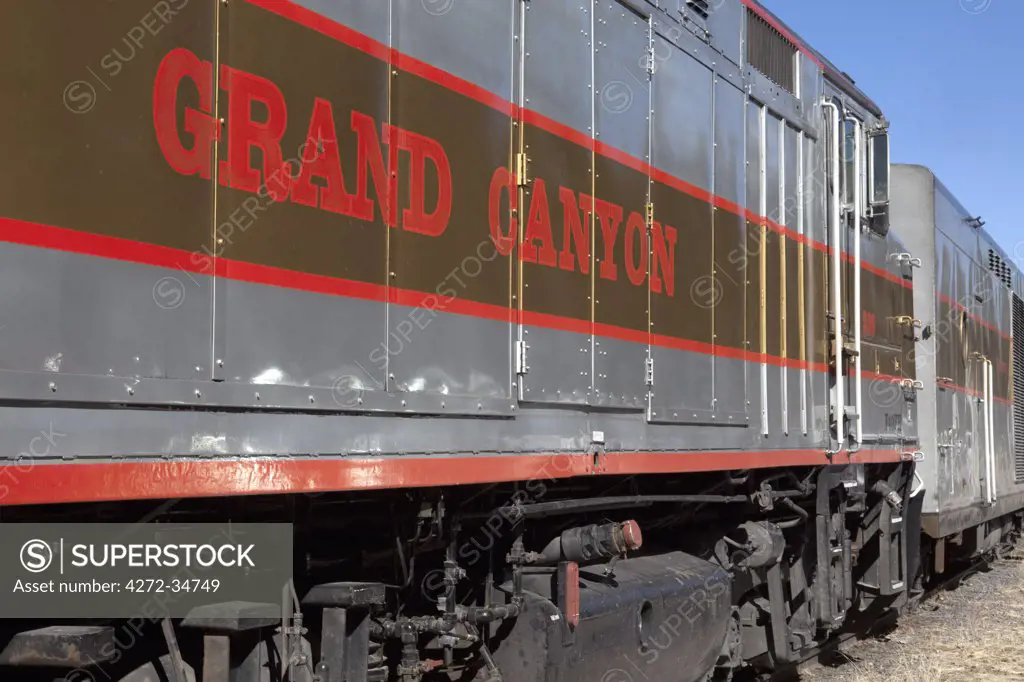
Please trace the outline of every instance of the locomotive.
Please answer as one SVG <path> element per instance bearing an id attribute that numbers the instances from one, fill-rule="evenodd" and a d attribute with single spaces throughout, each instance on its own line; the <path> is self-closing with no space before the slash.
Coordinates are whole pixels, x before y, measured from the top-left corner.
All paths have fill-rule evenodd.
<path id="1" fill-rule="evenodd" d="M 900 609 L 956 562 L 996 551 L 1019 531 L 1024 503 L 1024 280 L 1011 259 L 926 168 L 889 164 L 889 123 L 866 92 L 755 0 L 125 0 L 72 3 L 38 0 L 11 3 L 2 31 L 0 213 L 0 398 L 3 522 L 285 522 L 294 526 L 293 583 L 262 599 L 276 614 L 253 616 L 253 604 L 215 601 L 186 618 L 48 620 L 24 613 L 0 613 L 0 665 L 5 679 L 353 682 L 727 680 L 739 669 L 778 670 L 849 630 Z"/>

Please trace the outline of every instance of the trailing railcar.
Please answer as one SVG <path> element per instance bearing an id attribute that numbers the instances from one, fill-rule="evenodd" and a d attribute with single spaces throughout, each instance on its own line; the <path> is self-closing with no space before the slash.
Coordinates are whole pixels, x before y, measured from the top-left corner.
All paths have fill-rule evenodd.
<path id="1" fill-rule="evenodd" d="M 2 30 L 0 208 L 0 339 L 0 451 L 5 521 L 290 522 L 295 528 L 294 582 L 262 600 L 277 616 L 253 616 L 254 604 L 214 601 L 183 619 L 153 616 L 55 623 L 0 612 L 0 664 L 11 679 L 234 680 L 554 680 L 703 679 L 783 666 L 832 636 L 907 602 L 918 569 L 920 507 L 937 500 L 915 483 L 915 464 L 934 456 L 923 447 L 918 410 L 930 388 L 917 363 L 920 271 L 891 213 L 887 120 L 852 81 L 755 1 L 483 0 L 119 0 L 101 3 L 24 2 L 12 6 Z"/>
<path id="2" fill-rule="evenodd" d="M 984 221 L 967 211 L 932 171 L 920 166 L 898 165 L 893 167 L 892 218 L 918 265 L 914 291 L 915 322 L 919 328 L 915 360 L 918 377 L 929 389 L 920 395 L 918 415 L 922 451 L 932 454 L 917 467 L 917 478 L 923 489 L 922 519 L 927 572 L 943 573 L 948 555 L 953 559 L 979 555 L 996 547 L 1014 528 L 1010 515 L 1024 507 L 1024 448 L 1020 439 L 1024 436 L 1024 383 L 1024 312 L 1021 276 L 1016 262 L 983 230 Z"/>

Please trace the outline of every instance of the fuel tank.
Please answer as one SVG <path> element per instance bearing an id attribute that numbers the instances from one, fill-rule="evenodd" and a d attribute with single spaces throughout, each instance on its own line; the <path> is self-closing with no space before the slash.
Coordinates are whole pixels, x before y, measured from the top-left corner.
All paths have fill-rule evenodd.
<path id="1" fill-rule="evenodd" d="M 492 642 L 494 658 L 506 682 L 630 682 L 651 679 L 689 682 L 702 679 L 725 652 L 732 614 L 730 575 L 720 567 L 683 552 L 621 560 L 614 564 L 610 576 L 603 565 L 580 568 L 578 625 L 571 627 L 553 599 L 558 589 L 554 578 L 544 575 L 529 575 L 523 580 L 527 596 L 526 610 L 506 632 L 500 628 Z"/>

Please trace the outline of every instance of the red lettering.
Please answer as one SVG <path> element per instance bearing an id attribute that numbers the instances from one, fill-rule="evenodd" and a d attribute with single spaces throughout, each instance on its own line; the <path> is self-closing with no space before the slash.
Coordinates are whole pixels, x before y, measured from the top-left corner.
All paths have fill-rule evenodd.
<path id="1" fill-rule="evenodd" d="M 600 199 L 594 199 L 595 212 L 600 221 L 604 245 L 604 257 L 600 264 L 600 277 L 613 281 L 617 279 L 617 268 L 614 258 L 614 248 L 618 231 L 623 215 L 622 207 Z"/>
<path id="2" fill-rule="evenodd" d="M 178 48 L 168 53 L 160 63 L 154 83 L 154 124 L 158 143 L 170 166 L 180 173 L 186 175 L 198 174 L 205 179 L 210 179 L 212 170 L 211 159 L 212 142 L 218 137 L 218 126 L 211 114 L 213 103 L 212 64 L 201 60 L 193 53 L 183 48 Z M 192 80 L 198 90 L 200 111 L 186 107 L 184 118 L 184 131 L 193 136 L 193 143 L 190 149 L 183 146 L 177 124 L 177 109 L 179 86 L 186 77 Z"/>
<path id="3" fill-rule="evenodd" d="M 865 336 L 872 337 L 876 334 L 876 318 L 875 314 L 867 311 L 863 311 L 863 316 L 862 320 L 863 332 Z"/>
<path id="4" fill-rule="evenodd" d="M 377 133 L 375 121 L 369 116 L 353 111 L 351 115 L 351 127 L 357 136 L 357 187 L 353 205 L 353 216 L 359 219 L 372 222 L 375 218 L 375 208 L 368 195 L 369 186 L 366 168 L 369 168 L 383 221 L 389 227 L 397 226 L 398 208 L 398 146 L 394 141 L 394 131 L 388 123 L 382 124 L 383 136 L 389 146 L 388 163 L 385 168 L 382 150 L 381 139 Z"/>
<path id="5" fill-rule="evenodd" d="M 331 104 L 326 100 L 316 97 L 306 140 L 303 147 L 300 172 L 291 187 L 291 200 L 297 203 L 347 215 L 352 213 L 352 196 L 346 191 L 340 157 L 339 148 Z M 313 177 L 323 181 L 323 186 L 318 186 L 312 182 Z M 310 159 L 310 148 L 315 154 Z"/>
<path id="6" fill-rule="evenodd" d="M 490 185 L 488 209 L 489 209 L 489 221 L 491 236 L 497 250 L 501 255 L 506 256 L 512 252 L 518 236 L 518 222 L 514 214 L 518 207 L 518 196 L 516 178 L 506 167 L 499 167 L 494 172 Z M 508 234 L 503 234 L 501 224 L 501 201 L 503 191 L 508 193 L 510 218 Z"/>
<path id="7" fill-rule="evenodd" d="M 628 280 L 634 285 L 638 286 L 644 283 L 647 276 L 649 252 L 649 242 L 645 220 L 638 212 L 631 212 L 628 218 L 625 233 L 625 263 Z M 639 235 L 639 248 L 635 248 L 636 235 Z"/>
<path id="8" fill-rule="evenodd" d="M 521 256 L 522 260 L 552 267 L 556 267 L 556 253 L 553 243 L 550 215 L 545 182 L 540 179 L 536 179 L 533 184 L 533 190 L 527 227 L 521 250 Z M 540 240 L 539 248 L 534 242 Z"/>
<path id="9" fill-rule="evenodd" d="M 395 137 L 399 147 L 410 152 L 410 206 L 402 212 L 403 229 L 431 236 L 437 236 L 443 233 L 447 227 L 450 217 L 452 205 L 452 187 L 451 172 L 448 158 L 442 146 L 436 141 L 409 131 L 399 130 Z M 426 213 L 426 165 L 428 161 L 434 166 L 437 178 L 437 191 L 436 204 L 433 212 Z"/>
<path id="10" fill-rule="evenodd" d="M 277 201 L 287 198 L 290 182 L 290 170 L 284 165 L 280 142 L 287 125 L 287 110 L 283 95 L 274 82 L 227 66 L 221 65 L 221 86 L 229 95 L 228 112 L 229 126 L 227 150 L 227 161 L 221 161 L 221 183 L 234 188 L 252 192 L 260 192 L 260 173 L 252 168 L 251 148 L 260 148 L 263 158 L 263 175 L 268 194 Z M 267 109 L 266 121 L 253 121 L 253 103 L 259 103 Z"/>
<path id="11" fill-rule="evenodd" d="M 583 210 L 582 223 L 580 213 L 580 208 L 577 204 L 575 192 L 562 186 L 558 192 L 563 206 L 563 248 L 559 257 L 559 267 L 570 272 L 574 271 L 573 244 L 575 244 L 576 256 L 580 271 L 584 275 L 589 274 L 590 264 L 590 243 L 591 217 L 593 201 L 591 197 L 584 194 L 580 195 L 580 204 Z"/>
<path id="12" fill-rule="evenodd" d="M 661 223 L 655 221 L 653 225 L 653 265 L 651 275 L 651 290 L 655 293 L 661 293 L 663 285 L 662 272 L 664 273 L 664 290 L 669 297 L 674 296 L 675 276 L 675 251 L 677 239 L 677 229 L 665 224 L 664 229 Z"/>

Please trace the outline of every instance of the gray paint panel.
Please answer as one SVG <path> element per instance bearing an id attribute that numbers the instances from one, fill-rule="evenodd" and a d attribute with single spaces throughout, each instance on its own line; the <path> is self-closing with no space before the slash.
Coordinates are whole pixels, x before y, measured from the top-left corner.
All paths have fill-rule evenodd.
<path id="1" fill-rule="evenodd" d="M 386 45 L 390 45 L 390 28 L 389 24 L 390 2 L 379 0 L 297 0 L 297 3 L 333 20 L 371 37 Z M 416 7 L 422 11 L 420 4 L 416 2 Z M 395 3 L 397 5 L 413 3 Z"/>
<path id="2" fill-rule="evenodd" d="M 783 198 L 783 209 L 782 214 L 786 220 L 782 223 L 796 231 L 798 224 L 799 193 L 798 188 L 798 156 L 797 152 L 798 140 L 798 131 L 790 126 L 784 126 L 784 134 L 783 152 L 785 161 L 784 176 L 784 182 L 785 194 Z"/>
<path id="3" fill-rule="evenodd" d="M 654 383 L 651 392 L 649 414 L 649 421 L 663 423 L 718 423 L 714 411 L 714 364 L 712 356 L 654 346 L 651 350 L 654 367 Z"/>
<path id="4" fill-rule="evenodd" d="M 746 189 L 744 108 L 745 98 L 742 92 L 725 81 L 716 79 L 714 107 L 715 119 L 714 194 L 740 205 L 745 201 Z M 745 216 L 716 208 L 713 213 L 714 237 L 715 242 L 713 271 L 716 282 L 721 280 L 721 290 L 716 283 L 716 291 L 729 291 L 736 296 L 729 301 L 734 307 L 737 299 L 742 298 L 742 304 L 727 311 L 725 306 L 716 306 L 713 317 L 716 339 L 723 328 L 745 327 L 747 305 L 746 269 L 743 265 L 743 249 L 747 248 L 748 240 Z M 740 417 L 746 423 L 748 397 L 746 365 L 717 355 L 714 360 L 714 399 L 715 411 L 719 418 Z M 719 242 L 729 246 L 728 252 L 719 247 Z"/>
<path id="5" fill-rule="evenodd" d="M 658 63 L 653 79 L 652 160 L 655 167 L 704 189 L 712 188 L 713 151 L 712 106 L 712 71 L 659 36 L 655 40 L 655 54 L 668 57 Z"/>
<path id="6" fill-rule="evenodd" d="M 516 0 L 489 0 L 485 2 L 459 2 L 451 0 L 394 0 L 392 4 L 393 21 L 392 34 L 395 48 L 407 55 L 413 56 L 505 98 L 512 98 L 512 46 L 514 14 L 519 4 Z"/>
<path id="7" fill-rule="evenodd" d="M 511 354 L 511 326 L 505 322 L 486 320 L 454 314 L 444 314 L 426 307 L 416 308 L 393 305 L 389 308 L 387 350 L 378 345 L 375 357 L 379 361 L 385 352 L 390 355 L 388 385 L 390 391 L 402 394 L 417 393 L 433 395 L 439 402 L 455 396 L 506 399 L 510 398 Z M 377 371 L 383 364 L 377 361 L 369 371 Z"/>
<path id="8" fill-rule="evenodd" d="M 590 401 L 591 379 L 591 352 L 592 336 L 532 326 L 522 326 L 522 341 L 525 345 L 528 370 L 526 374 L 519 377 L 520 399 L 527 402 L 586 404 Z"/>
<path id="9" fill-rule="evenodd" d="M 649 160 L 649 132 L 650 76 L 647 70 L 647 56 L 650 44 L 649 22 L 615 0 L 599 0 L 595 5 L 595 45 L 594 49 L 595 103 L 594 113 L 596 126 L 595 138 L 640 159 Z"/>
<path id="10" fill-rule="evenodd" d="M 386 385 L 388 352 L 394 355 L 416 340 L 387 339 L 386 306 L 384 302 L 358 300 L 220 279 L 217 285 L 225 291 L 224 305 L 220 312 L 224 325 L 227 351 L 222 372 L 226 381 L 247 384 L 331 388 L 337 386 L 343 390 L 382 391 Z"/>
<path id="11" fill-rule="evenodd" d="M 720 51 L 729 61 L 738 66 L 742 63 L 742 35 L 745 25 L 746 10 L 740 0 L 718 0 L 709 3 L 711 11 L 707 21 L 713 47 Z"/>
<path id="12" fill-rule="evenodd" d="M 173 270 L 7 243 L 0 252 L 0 284 L 4 293 L 0 300 L 0 369 L 61 374 L 188 379 L 208 378 L 210 372 L 212 286 L 209 278 Z"/>
<path id="13" fill-rule="evenodd" d="M 603 142 L 644 160 L 649 160 L 650 86 L 646 57 L 650 44 L 649 23 L 616 0 L 601 0 L 595 4 L 595 48 L 594 62 L 596 86 L 595 119 L 596 125 L 595 136 Z M 593 404 L 643 409 L 648 401 L 645 377 L 647 345 L 594 337 L 593 350 L 594 369 L 591 398 Z M 643 195 L 633 197 L 630 206 L 642 206 L 649 202 L 649 186 L 642 186 Z M 602 188 L 603 180 L 596 178 L 597 196 L 606 195 Z M 601 321 L 599 307 L 596 320 Z"/>
<path id="14" fill-rule="evenodd" d="M 591 46 L 592 16 L 590 0 L 581 3 L 531 2 L 524 3 L 525 9 L 525 97 L 524 106 L 577 130 L 591 133 L 593 123 L 591 70 L 592 52 Z M 484 38 L 490 37 L 487 32 L 480 31 Z"/>
<path id="15" fill-rule="evenodd" d="M 784 125 L 781 120 L 769 112 L 766 117 L 765 124 L 765 178 L 767 217 L 782 224 L 783 219 L 780 194 L 781 160 L 780 127 Z"/>
<path id="16" fill-rule="evenodd" d="M 593 345 L 595 372 L 591 397 L 591 403 L 597 405 L 643 409 L 647 402 L 647 389 L 645 378 L 648 346 L 644 344 L 618 340 L 605 337 L 595 336 Z"/>

